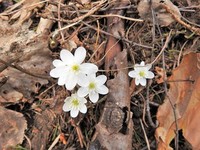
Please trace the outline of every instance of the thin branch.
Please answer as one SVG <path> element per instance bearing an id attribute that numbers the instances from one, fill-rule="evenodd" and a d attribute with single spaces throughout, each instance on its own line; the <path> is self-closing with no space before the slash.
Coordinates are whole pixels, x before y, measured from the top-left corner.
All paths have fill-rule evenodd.
<path id="1" fill-rule="evenodd" d="M 139 119 L 141 125 L 144 135 L 147 146 L 148 150 L 150 150 L 150 146 L 146 133 L 141 119 Z"/>
<path id="2" fill-rule="evenodd" d="M 1 59 L 0 58 L 0 62 L 7 66 L 7 67 L 11 67 L 20 71 L 31 76 L 33 76 L 39 78 L 50 80 L 52 82 L 54 82 L 54 80 L 48 76 L 43 75 L 35 74 L 27 70 L 16 64 L 15 65 L 8 63 Z"/>
<path id="3" fill-rule="evenodd" d="M 171 9 L 171 8 L 164 3 L 161 4 L 161 5 L 167 12 L 171 14 L 174 19 L 179 23 L 184 26 L 188 29 L 195 33 L 195 34 L 200 35 L 200 28 L 196 27 L 193 26 L 187 23 L 182 20 L 181 19 L 181 18 L 176 15 Z"/>
<path id="4" fill-rule="evenodd" d="M 175 149 L 178 150 L 179 148 L 178 142 L 179 140 L 178 125 L 176 111 L 176 109 L 175 104 L 174 106 L 168 94 L 167 89 L 167 83 L 168 82 L 164 81 L 164 89 L 166 96 L 168 99 L 172 108 L 174 116 L 176 129 L 175 132 L 176 137 L 175 138 Z M 166 70 L 165 65 L 165 56 L 163 52 L 162 57 L 162 59 L 163 69 Z"/>
<path id="5" fill-rule="evenodd" d="M 150 110 L 150 108 L 149 103 L 150 105 L 149 100 L 149 91 L 150 83 L 149 81 L 147 88 L 147 92 L 146 103 L 146 107 L 147 117 L 150 124 L 153 128 L 156 128 L 158 125 L 153 122 Z"/>
<path id="6" fill-rule="evenodd" d="M 155 61 L 151 62 L 151 66 L 152 65 L 157 61 L 164 51 L 168 45 L 169 41 L 170 41 L 171 37 L 172 30 L 171 29 L 167 37 L 163 47 L 162 48 L 160 52 L 154 60 Z"/>

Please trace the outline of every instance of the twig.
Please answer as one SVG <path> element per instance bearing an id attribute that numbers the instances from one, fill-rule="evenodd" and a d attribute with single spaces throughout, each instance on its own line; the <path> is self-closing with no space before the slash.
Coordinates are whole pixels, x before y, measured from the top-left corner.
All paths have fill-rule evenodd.
<path id="1" fill-rule="evenodd" d="M 150 146 L 146 133 L 141 119 L 139 119 L 141 125 L 144 135 L 147 146 L 148 150 L 150 150 Z"/>
<path id="2" fill-rule="evenodd" d="M 48 150 L 52 150 L 54 146 L 58 143 L 60 138 L 60 133 L 55 139 L 51 145 L 48 149 Z"/>
<path id="3" fill-rule="evenodd" d="M 65 20 L 69 23 L 79 22 L 83 20 L 87 17 L 92 15 L 93 14 L 99 9 L 101 8 L 101 6 L 108 0 L 103 0 L 99 2 L 99 4 L 92 8 L 90 11 L 83 15 L 74 19 L 70 20 Z"/>
<path id="4" fill-rule="evenodd" d="M 109 35 L 119 40 L 121 40 L 128 43 L 132 45 L 138 46 L 150 49 L 154 48 L 150 46 L 149 46 L 136 43 L 124 38 L 119 37 L 111 34 L 107 32 L 100 29 L 99 28 L 99 32 L 100 32 L 106 35 Z M 87 23 L 82 21 L 82 23 L 89 27 L 90 28 L 96 31 L 98 31 L 98 29 L 92 26 Z"/>
<path id="5" fill-rule="evenodd" d="M 119 37 L 111 34 L 107 32 L 100 29 L 96 28 L 81 20 L 78 21 L 70 24 L 69 24 L 62 28 L 57 31 L 60 31 L 65 30 L 76 25 L 80 23 L 80 22 L 92 29 L 101 33 L 106 34 L 104 35 L 109 35 L 116 38 L 116 39 L 121 40 L 125 42 L 130 44 L 132 46 L 138 46 L 150 49 L 154 48 L 153 47 L 141 44 L 136 43 L 129 40 L 128 39 Z M 63 22 L 68 23 L 69 21 L 65 19 L 61 18 L 60 19 L 51 17 L 49 15 L 48 17 L 43 15 L 44 14 L 39 14 L 40 16 L 46 19 L 50 19 L 51 20 Z"/>
<path id="6" fill-rule="evenodd" d="M 61 17 L 60 14 L 61 2 L 63 2 L 63 0 L 60 0 L 58 4 L 58 19 L 60 20 Z M 62 40 L 63 42 L 64 40 L 64 35 L 62 31 L 62 29 L 60 32 Z M 62 28 L 61 23 L 59 20 L 58 23 L 59 30 Z"/>
<path id="7" fill-rule="evenodd" d="M 168 99 L 172 108 L 174 116 L 176 129 L 175 134 L 176 135 L 175 142 L 175 149 L 178 150 L 179 148 L 177 147 L 179 147 L 178 143 L 179 139 L 178 128 L 177 118 L 175 104 L 174 106 L 168 94 L 167 89 L 167 84 L 165 80 L 164 82 L 164 89 L 166 96 Z M 167 69 L 165 67 L 165 56 L 163 52 L 162 57 L 163 70 Z"/>
<path id="8" fill-rule="evenodd" d="M 142 121 L 143 121 L 146 127 L 148 127 L 148 126 L 145 119 L 146 113 L 146 105 L 144 104 L 143 107 L 144 105 L 143 110 Z M 146 101 L 144 97 L 140 92 L 139 94 L 143 100 L 143 102 L 146 103 Z"/>
<path id="9" fill-rule="evenodd" d="M 170 30 L 169 35 L 167 37 L 163 47 L 162 48 L 160 52 L 154 60 L 155 61 L 151 62 L 151 65 L 153 65 L 158 59 L 162 54 L 168 45 L 169 41 L 170 41 L 171 37 L 172 30 Z"/>
<path id="10" fill-rule="evenodd" d="M 161 5 L 167 12 L 171 14 L 174 19 L 179 23 L 184 26 L 188 29 L 195 33 L 195 34 L 200 35 L 200 28 L 195 28 L 197 27 L 192 26 L 189 24 L 188 24 L 182 20 L 180 19 L 182 18 L 180 18 L 171 10 L 169 6 L 168 7 L 165 3 L 161 3 Z"/>
<path id="11" fill-rule="evenodd" d="M 31 150 L 32 148 L 30 139 L 25 135 L 24 136 L 28 142 L 29 146 L 29 149 Z"/>
<path id="12" fill-rule="evenodd" d="M 102 17 L 100 18 L 109 17 L 118 17 L 119 18 L 128 20 L 137 22 L 141 22 L 145 21 L 141 19 L 137 19 L 123 16 L 116 14 L 108 14 L 106 15 L 92 15 L 90 16 L 97 17 Z"/>
<path id="13" fill-rule="evenodd" d="M 151 80 L 148 84 L 147 88 L 147 92 L 146 103 L 146 107 L 147 117 L 150 124 L 153 128 L 156 128 L 157 126 L 158 125 L 154 123 L 151 116 L 149 102 L 149 89 Z"/>
<path id="14" fill-rule="evenodd" d="M 184 48 L 188 41 L 186 41 L 182 46 L 180 52 L 178 56 L 177 65 L 178 66 L 179 66 L 181 57 L 182 56 L 182 52 Z"/>
<path id="15" fill-rule="evenodd" d="M 1 59 L 0 58 L 0 62 L 7 66 L 7 67 L 11 67 L 20 71 L 26 74 L 39 78 L 50 80 L 52 82 L 54 82 L 54 80 L 51 80 L 53 79 L 48 76 L 36 74 L 32 73 L 29 71 L 16 64 L 15 65 L 8 63 Z"/>
<path id="16" fill-rule="evenodd" d="M 74 120 L 72 118 L 70 121 L 73 127 L 74 126 L 75 127 L 78 137 L 80 144 L 81 148 L 85 147 L 82 145 L 85 144 L 85 143 L 82 132 L 79 126 L 77 125 L 76 124 Z"/>
<path id="17" fill-rule="evenodd" d="M 46 0 L 32 4 L 27 6 L 28 7 L 23 7 L 17 10 L 15 10 L 16 8 L 23 4 L 26 0 L 23 0 L 17 3 L 15 4 L 17 5 L 13 5 L 15 6 L 2 13 L 0 13 L 0 16 L 6 15 L 10 15 L 18 12 L 22 10 L 27 10 L 32 7 L 34 7 L 38 5 L 42 4 L 49 1 L 50 0 Z"/>

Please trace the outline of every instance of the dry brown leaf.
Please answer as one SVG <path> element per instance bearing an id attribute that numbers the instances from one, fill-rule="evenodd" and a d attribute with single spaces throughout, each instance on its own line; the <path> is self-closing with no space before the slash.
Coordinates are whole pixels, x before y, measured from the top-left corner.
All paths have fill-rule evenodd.
<path id="1" fill-rule="evenodd" d="M 7 149 L 10 147 L 15 146 L 22 143 L 24 138 L 24 132 L 27 127 L 27 124 L 25 119 L 22 114 L 11 110 L 6 109 L 0 106 L 0 130 L 0 150 Z"/>
<path id="2" fill-rule="evenodd" d="M 34 11 L 38 10 L 37 9 L 37 8 L 41 8 L 42 7 L 44 3 L 40 3 L 42 2 L 39 0 L 25 0 L 21 1 L 12 6 L 10 9 L 3 13 L 5 14 L 5 15 L 13 10 L 13 8 L 17 8 L 21 6 L 21 8 L 15 13 L 13 15 L 10 19 L 10 20 L 14 20 L 18 19 L 17 24 L 20 25 L 25 21 L 31 17 L 32 13 L 36 13 Z"/>
<path id="3" fill-rule="evenodd" d="M 19 32 L 19 28 L 14 29 L 14 28 L 8 25 L 6 30 L 10 28 L 12 30 L 7 33 L 0 25 L 0 35 L 2 34 L 5 36 L 0 36 L 0 47 L 3 49 L 0 53 L 0 58 L 6 62 L 8 62 L 13 59 L 16 60 L 12 63 L 16 64 L 22 68 L 25 69 L 34 74 L 46 75 L 47 77 L 49 71 L 51 67 L 52 58 L 48 46 L 47 38 L 43 37 L 37 37 L 31 41 L 30 38 L 35 37 L 36 33 L 28 29 L 25 25 L 21 27 Z M 37 93 L 41 86 L 47 84 L 49 80 L 35 77 L 29 75 L 25 73 L 10 67 L 8 67 L 0 73 L 0 76 L 7 76 L 8 78 L 7 82 L 0 88 L 0 102 L 17 102 L 22 99 L 22 96 L 28 99 L 32 99 L 31 93 Z M 4 64 L 0 63 L 0 67 L 4 66 Z"/>
<path id="4" fill-rule="evenodd" d="M 30 138 L 33 150 L 46 150 L 48 145 L 47 143 L 49 142 L 48 139 L 53 130 L 53 121 L 55 117 L 55 114 L 49 109 L 45 109 L 40 115 L 39 113 L 34 116 L 34 120 L 33 131 L 32 131 L 33 133 Z"/>
<path id="5" fill-rule="evenodd" d="M 166 79 L 166 72 L 162 69 L 164 68 L 157 67 L 156 65 L 155 70 L 157 74 L 156 78 L 156 82 L 159 84 L 164 82 Z"/>
<path id="6" fill-rule="evenodd" d="M 108 41 L 106 47 L 105 54 L 106 52 L 105 63 L 105 68 L 106 70 L 110 70 L 111 68 L 115 68 L 114 65 L 114 59 L 121 50 L 121 46 L 118 39 L 117 39 L 112 36 L 108 36 Z M 117 37 L 123 37 L 125 33 L 124 32 L 124 22 L 121 18 L 115 17 L 109 17 L 107 20 L 107 29 L 109 33 Z M 116 2 L 116 4 L 112 7 L 123 7 L 129 4 L 129 1 L 125 0 L 123 0 Z M 110 14 L 114 14 L 123 15 L 124 11 L 125 10 L 114 10 L 114 9 L 107 12 Z"/>
<path id="7" fill-rule="evenodd" d="M 148 0 L 141 0 L 139 4 L 138 3 L 138 8 L 137 8 L 139 12 L 139 16 L 140 14 L 141 18 L 146 19 L 152 18 L 152 14 L 151 7 L 153 8 L 155 13 L 155 17 L 158 19 L 158 23 L 162 26 L 167 26 L 174 22 L 174 21 L 173 17 L 169 13 L 164 10 L 166 9 L 162 9 L 161 4 L 160 6 L 161 2 L 160 0 L 152 0 L 151 6 L 150 3 Z M 182 17 L 181 16 L 180 12 L 177 6 L 176 6 L 169 0 L 165 0 L 164 3 L 171 8 L 171 9 L 178 18 Z"/>
<path id="8" fill-rule="evenodd" d="M 183 59 L 181 64 L 174 70 L 172 75 L 169 79 L 170 87 L 168 94 L 169 98 L 170 99 L 166 98 L 164 104 L 159 107 L 157 115 L 157 119 L 159 123 L 159 127 L 156 130 L 156 136 L 158 143 L 158 150 L 169 149 L 173 149 L 169 145 L 171 141 L 174 137 L 175 127 L 175 121 L 172 108 L 170 104 L 169 99 L 172 101 L 173 105 L 176 105 L 176 111 L 178 126 L 179 130 L 182 129 L 183 135 L 186 139 L 192 145 L 193 149 L 199 149 L 200 145 L 200 131 L 199 127 L 200 121 L 200 91 L 199 93 L 200 85 L 200 53 L 192 53 L 185 55 Z M 194 82 L 190 81 L 194 79 Z"/>

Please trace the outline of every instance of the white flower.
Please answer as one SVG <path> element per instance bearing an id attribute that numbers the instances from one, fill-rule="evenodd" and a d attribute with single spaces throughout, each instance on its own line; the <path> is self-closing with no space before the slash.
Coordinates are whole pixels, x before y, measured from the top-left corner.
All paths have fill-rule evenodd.
<path id="1" fill-rule="evenodd" d="M 98 67 L 94 64 L 90 63 L 82 63 L 84 60 L 86 56 L 86 51 L 84 47 L 80 47 L 78 48 L 77 48 L 74 55 L 69 51 L 64 49 L 62 51 L 61 49 L 60 56 L 61 60 L 57 59 L 53 61 L 53 65 L 57 68 L 55 68 L 50 71 L 50 75 L 55 78 L 59 78 L 58 81 L 58 85 L 65 85 L 68 90 L 72 90 L 76 85 L 77 84 L 79 84 L 85 81 L 86 75 L 87 74 L 95 73 L 98 71 Z"/>
<path id="2" fill-rule="evenodd" d="M 140 85 L 145 86 L 147 81 L 146 80 L 146 79 L 150 79 L 154 78 L 154 76 L 153 72 L 149 71 L 150 67 L 151 69 L 151 64 L 147 64 L 146 66 L 143 60 L 140 64 L 141 65 L 137 64 L 134 66 L 134 70 L 129 72 L 128 75 L 133 78 L 135 78 L 135 84 L 137 85 L 142 84 Z"/>
<path id="3" fill-rule="evenodd" d="M 104 95 L 108 93 L 108 88 L 104 85 L 107 79 L 108 78 L 104 75 L 101 75 L 96 77 L 96 75 L 95 74 L 91 74 L 87 76 L 87 81 L 89 82 L 84 82 L 87 84 L 81 84 L 81 86 L 78 90 L 77 94 L 81 97 L 83 97 L 89 94 L 89 99 L 94 103 L 96 103 L 97 102 L 99 98 L 99 94 L 100 94 Z"/>
<path id="4" fill-rule="evenodd" d="M 84 97 L 80 97 L 76 94 L 72 94 L 71 96 L 66 98 L 65 100 L 65 104 L 63 106 L 63 110 L 66 112 L 70 111 L 70 116 L 74 118 L 78 116 L 79 110 L 80 112 L 85 114 L 87 112 L 87 108 L 85 104 L 87 101 Z"/>

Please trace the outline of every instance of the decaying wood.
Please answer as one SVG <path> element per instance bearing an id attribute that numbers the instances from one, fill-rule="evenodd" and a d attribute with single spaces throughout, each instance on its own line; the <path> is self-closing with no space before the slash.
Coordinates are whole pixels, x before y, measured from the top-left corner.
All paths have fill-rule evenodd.
<path id="1" fill-rule="evenodd" d="M 130 107 L 130 94 L 128 88 L 129 90 L 128 70 L 124 69 L 121 69 L 127 67 L 127 53 L 124 49 L 124 51 L 119 53 L 116 58 L 115 61 L 116 66 L 119 70 L 115 78 L 109 81 L 108 82 L 109 92 L 104 109 L 102 115 L 102 116 L 99 122 L 96 126 L 96 133 L 95 133 L 93 141 L 90 147 L 90 150 L 101 149 L 105 149 L 112 150 L 110 149 L 121 150 L 125 149 L 127 150 L 131 150 L 132 148 L 132 144 L 133 124 L 129 117 L 129 113 L 128 111 Z"/>

